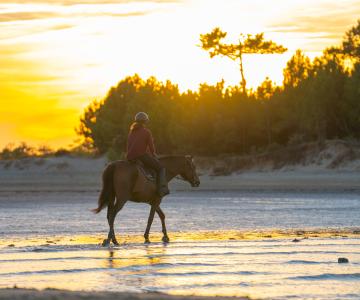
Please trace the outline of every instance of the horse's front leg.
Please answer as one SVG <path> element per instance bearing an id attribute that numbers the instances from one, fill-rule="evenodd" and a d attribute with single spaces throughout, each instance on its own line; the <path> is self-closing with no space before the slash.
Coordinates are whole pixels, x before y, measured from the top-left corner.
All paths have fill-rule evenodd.
<path id="1" fill-rule="evenodd" d="M 156 212 L 156 207 L 155 205 L 151 205 L 150 213 L 149 214 L 147 226 L 144 234 L 145 242 L 146 243 L 150 243 L 149 236 L 150 229 L 154 218 L 155 210 Z"/>
<path id="2" fill-rule="evenodd" d="M 165 221 L 165 215 L 161 208 L 157 206 L 156 211 L 161 221 L 162 227 L 163 236 L 162 240 L 164 243 L 168 243 L 170 240 L 167 234 L 167 231 Z"/>

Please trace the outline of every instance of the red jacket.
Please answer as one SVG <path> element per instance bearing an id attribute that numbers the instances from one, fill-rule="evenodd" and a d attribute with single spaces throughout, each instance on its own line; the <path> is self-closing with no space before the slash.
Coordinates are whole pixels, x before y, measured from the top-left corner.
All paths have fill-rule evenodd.
<path id="1" fill-rule="evenodd" d="M 152 135 L 150 130 L 142 126 L 136 126 L 136 124 L 134 129 L 130 130 L 128 137 L 127 148 L 127 159 L 132 160 L 137 158 L 147 153 L 152 154 L 154 157 L 156 153 Z"/>

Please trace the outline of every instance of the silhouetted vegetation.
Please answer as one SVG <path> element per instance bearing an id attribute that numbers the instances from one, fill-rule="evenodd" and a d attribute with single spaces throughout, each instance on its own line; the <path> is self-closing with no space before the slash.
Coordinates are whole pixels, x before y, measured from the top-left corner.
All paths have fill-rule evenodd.
<path id="1" fill-rule="evenodd" d="M 15 144 L 10 144 L 4 147 L 0 152 L 0 160 L 15 160 L 32 157 L 59 157 L 63 156 L 84 157 L 91 157 L 95 155 L 93 149 L 89 149 L 88 145 L 84 144 L 76 145 L 68 149 L 63 148 L 55 149 L 49 147 L 45 145 L 37 147 L 28 144 L 24 142 L 17 145 Z"/>
<path id="2" fill-rule="evenodd" d="M 236 154 L 253 153 L 263 149 L 274 149 L 282 145 L 294 145 L 306 142 L 338 138 L 360 138 L 360 22 L 347 32 L 340 46 L 326 49 L 322 56 L 311 61 L 299 49 L 289 61 L 284 71 L 283 87 L 275 86 L 271 80 L 267 79 L 254 91 L 243 92 L 244 80 L 239 86 L 225 87 L 223 81 L 215 85 L 201 84 L 198 91 L 179 92 L 178 86 L 169 81 L 161 82 L 153 77 L 145 80 L 136 75 L 127 77 L 110 89 L 106 97 L 101 101 L 94 101 L 85 109 L 77 132 L 85 138 L 85 142 L 95 148 L 101 153 L 110 152 L 113 158 L 125 150 L 128 130 L 136 112 L 145 111 L 150 114 L 151 121 L 149 125 L 153 132 L 159 153 L 190 153 L 200 155 Z M 261 34 L 249 40 L 255 39 L 265 43 Z M 224 34 L 217 36 L 218 43 Z M 217 48 L 215 56 L 221 49 Z"/>
<path id="3" fill-rule="evenodd" d="M 287 49 L 281 45 L 279 45 L 270 40 L 264 40 L 264 33 L 257 34 L 254 36 L 248 34 L 247 36 L 241 34 L 237 44 L 226 44 L 221 41 L 226 37 L 227 33 L 220 30 L 220 28 L 215 28 L 212 32 L 200 35 L 201 46 L 204 50 L 208 51 L 211 58 L 219 55 L 227 57 L 234 61 L 239 61 L 239 67 L 241 76 L 241 80 L 240 84 L 243 92 L 246 93 L 246 83 L 243 65 L 243 54 L 274 54 L 276 53 L 281 54 L 287 51 Z"/>
<path id="4" fill-rule="evenodd" d="M 0 158 L 6 160 L 19 159 L 27 157 L 34 156 L 37 154 L 37 149 L 34 148 L 30 146 L 23 142 L 23 143 L 20 144 L 16 146 L 11 144 L 3 148 L 1 152 L 0 153 Z"/>

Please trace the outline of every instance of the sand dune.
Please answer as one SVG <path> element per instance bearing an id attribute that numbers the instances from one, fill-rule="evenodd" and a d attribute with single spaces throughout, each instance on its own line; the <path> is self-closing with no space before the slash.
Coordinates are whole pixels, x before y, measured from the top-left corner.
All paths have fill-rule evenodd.
<path id="1" fill-rule="evenodd" d="M 321 190 L 360 190 L 360 146 L 341 141 L 328 141 L 323 144 L 311 143 L 294 147 L 282 148 L 276 151 L 259 155 L 239 156 L 228 156 L 220 158 L 195 158 L 201 180 L 201 186 L 196 190 Z M 105 156 L 96 159 L 80 157 L 64 156 L 60 157 L 33 157 L 16 160 L 0 161 L 0 191 L 98 191 L 101 187 L 101 173 L 107 163 Z M 172 190 L 187 190 L 191 187 L 186 183 L 175 180 L 171 184 Z"/>

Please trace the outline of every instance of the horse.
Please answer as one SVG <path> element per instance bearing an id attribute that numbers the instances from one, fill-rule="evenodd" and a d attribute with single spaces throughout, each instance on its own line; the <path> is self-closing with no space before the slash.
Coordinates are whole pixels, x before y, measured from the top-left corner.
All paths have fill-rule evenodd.
<path id="1" fill-rule="evenodd" d="M 165 221 L 165 215 L 160 206 L 162 199 L 157 193 L 156 184 L 147 179 L 141 167 L 135 162 L 123 161 L 120 160 L 109 163 L 105 168 L 102 175 L 102 189 L 99 196 L 97 208 L 92 211 L 98 213 L 107 206 L 107 218 L 109 226 L 108 238 L 103 240 L 102 246 L 108 246 L 112 240 L 114 245 L 119 245 L 115 235 L 114 226 L 115 217 L 127 201 L 142 203 L 146 203 L 151 206 L 147 226 L 144 235 L 145 243 L 150 243 L 149 236 L 151 226 L 156 212 L 161 220 L 163 237 L 162 241 L 167 244 L 170 240 L 168 236 Z M 198 187 L 200 183 L 192 155 L 184 156 L 168 156 L 160 157 L 159 161 L 166 170 L 167 183 L 176 177 L 188 182 L 193 187 Z"/>

